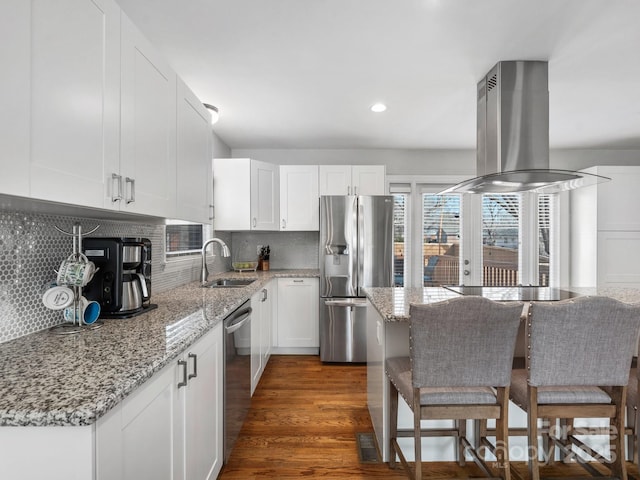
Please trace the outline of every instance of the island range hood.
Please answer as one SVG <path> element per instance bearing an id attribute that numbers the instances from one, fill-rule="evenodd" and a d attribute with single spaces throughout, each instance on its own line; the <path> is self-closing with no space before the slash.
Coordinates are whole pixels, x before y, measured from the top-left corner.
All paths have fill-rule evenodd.
<path id="1" fill-rule="evenodd" d="M 503 61 L 496 64 L 477 85 L 477 177 L 463 182 L 439 193 L 513 193 L 530 191 L 540 193 L 556 193 L 598 183 L 609 179 L 604 177 L 581 172 L 549 168 L 549 116 L 548 63 L 544 61 Z"/>

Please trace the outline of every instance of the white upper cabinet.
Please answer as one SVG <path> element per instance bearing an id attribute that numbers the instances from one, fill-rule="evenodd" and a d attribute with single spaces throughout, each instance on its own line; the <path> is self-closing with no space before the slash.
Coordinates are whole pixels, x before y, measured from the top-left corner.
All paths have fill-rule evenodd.
<path id="1" fill-rule="evenodd" d="M 251 165 L 251 230 L 278 230 L 279 218 L 279 171 L 278 166 L 264 162 L 252 160 Z"/>
<path id="2" fill-rule="evenodd" d="M 319 212 L 318 165 L 281 165 L 280 170 L 280 231 L 319 231 Z"/>
<path id="3" fill-rule="evenodd" d="M 570 285 L 578 287 L 640 287 L 640 257 L 633 254 L 640 249 L 640 215 L 637 210 L 640 203 L 640 166 L 599 166 L 585 169 L 586 172 L 611 178 L 611 181 L 571 191 L 570 215 L 571 235 L 570 245 L 571 271 Z"/>
<path id="4" fill-rule="evenodd" d="M 210 222 L 212 201 L 209 186 L 211 182 L 212 131 L 209 112 L 182 80 L 178 79 L 177 84 L 177 158 L 176 181 L 177 208 L 176 217 L 183 220 L 205 223 Z"/>
<path id="5" fill-rule="evenodd" d="M 24 0 L 3 0 L 0 4 L 0 64 L 4 65 L 2 76 L 2 88 L 0 88 L 0 101 L 3 111 L 0 121 L 0 168 L 3 172 L 0 176 L 0 193 L 23 196 L 29 196 L 29 165 L 30 91 L 30 27 L 31 3 Z"/>
<path id="6" fill-rule="evenodd" d="M 356 166 L 352 166 L 352 194 L 357 195 L 382 195 L 386 194 L 385 189 L 385 165 L 358 165 Z"/>
<path id="7" fill-rule="evenodd" d="M 213 159 L 213 184 L 215 213 L 214 218 L 214 229 L 231 231 L 236 230 L 278 230 L 279 218 L 279 189 L 278 166 L 264 162 L 246 158 Z"/>
<path id="8" fill-rule="evenodd" d="M 385 165 L 320 165 L 319 170 L 320 181 L 319 182 L 319 191 L 320 195 L 385 195 Z"/>
<path id="9" fill-rule="evenodd" d="M 347 195 L 351 194 L 351 165 L 319 165 L 319 195 Z"/>
<path id="10" fill-rule="evenodd" d="M 121 61 L 122 75 L 121 98 L 121 155 L 119 171 L 115 169 L 107 175 L 109 179 L 115 174 L 121 177 L 112 183 L 112 198 L 121 198 L 118 202 L 122 211 L 175 218 L 176 202 L 176 76 L 167 63 L 123 12 L 121 18 Z"/>
<path id="11" fill-rule="evenodd" d="M 99 208 L 105 206 L 105 192 L 107 184 L 104 172 L 119 160 L 120 70 L 120 9 L 112 0 L 62 0 L 54 2 L 47 0 L 35 0 L 31 2 L 31 122 L 30 195 L 34 198 Z"/>

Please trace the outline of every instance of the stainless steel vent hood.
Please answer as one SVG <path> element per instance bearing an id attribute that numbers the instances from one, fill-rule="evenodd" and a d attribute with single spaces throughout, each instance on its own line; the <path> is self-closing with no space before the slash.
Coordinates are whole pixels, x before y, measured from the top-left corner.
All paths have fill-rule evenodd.
<path id="1" fill-rule="evenodd" d="M 548 63 L 544 61 L 502 61 L 495 65 L 477 85 L 477 177 L 461 183 L 440 193 L 512 193 L 530 191 L 541 193 L 555 193 L 610 180 L 605 177 L 580 172 L 549 169 L 549 116 Z"/>

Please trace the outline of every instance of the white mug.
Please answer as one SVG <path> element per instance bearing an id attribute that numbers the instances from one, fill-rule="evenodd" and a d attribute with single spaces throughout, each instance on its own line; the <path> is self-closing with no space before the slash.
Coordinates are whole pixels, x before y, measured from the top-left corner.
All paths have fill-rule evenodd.
<path id="1" fill-rule="evenodd" d="M 71 288 L 64 286 L 54 286 L 47 289 L 43 294 L 43 304 L 48 308 L 55 310 L 61 310 L 72 304 L 74 299 L 74 293 Z"/>
<path id="2" fill-rule="evenodd" d="M 94 263 L 88 260 L 84 254 L 81 253 L 76 256 L 74 253 L 62 262 L 57 273 L 57 285 L 80 286 L 86 286 L 92 279 L 97 269 Z"/>
<path id="3" fill-rule="evenodd" d="M 68 322 L 90 324 L 94 323 L 99 317 L 101 309 L 100 304 L 96 301 L 90 301 L 82 295 L 77 303 L 77 310 L 75 303 L 65 308 L 63 312 L 64 319 Z"/>

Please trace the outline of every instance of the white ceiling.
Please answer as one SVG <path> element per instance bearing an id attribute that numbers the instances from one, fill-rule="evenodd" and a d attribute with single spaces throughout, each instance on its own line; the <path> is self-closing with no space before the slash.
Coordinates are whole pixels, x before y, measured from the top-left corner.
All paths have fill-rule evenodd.
<path id="1" fill-rule="evenodd" d="M 551 148 L 640 148 L 640 0 L 181 0 L 117 0 L 123 8 L 203 102 L 218 106 L 221 117 L 213 129 L 232 148 L 406 148 L 410 149 L 475 148 L 476 82 L 499 60 L 549 60 L 550 136 Z M 374 115 L 368 107 L 379 100 L 389 105 L 386 112 Z"/>

